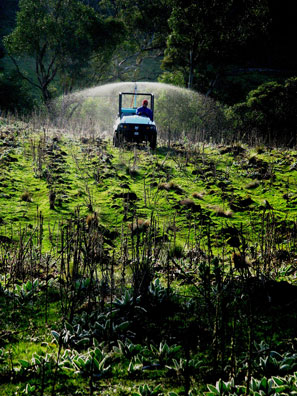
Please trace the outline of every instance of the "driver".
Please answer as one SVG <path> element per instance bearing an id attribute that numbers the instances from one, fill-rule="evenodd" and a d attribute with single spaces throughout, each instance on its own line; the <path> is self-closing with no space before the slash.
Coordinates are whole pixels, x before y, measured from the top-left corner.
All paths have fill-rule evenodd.
<path id="1" fill-rule="evenodd" d="M 137 114 L 149 117 L 152 122 L 153 120 L 153 114 L 152 110 L 147 107 L 148 105 L 148 100 L 144 99 L 142 103 L 142 107 L 139 107 L 137 110 Z"/>

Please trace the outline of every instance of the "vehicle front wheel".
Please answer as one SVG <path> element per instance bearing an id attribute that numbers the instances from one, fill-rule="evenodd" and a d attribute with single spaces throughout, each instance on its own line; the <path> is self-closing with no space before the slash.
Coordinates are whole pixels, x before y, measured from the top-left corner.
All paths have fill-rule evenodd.
<path id="1" fill-rule="evenodd" d="M 155 149 L 157 144 L 157 140 L 156 136 L 153 136 L 150 141 L 150 148 L 154 150 Z"/>

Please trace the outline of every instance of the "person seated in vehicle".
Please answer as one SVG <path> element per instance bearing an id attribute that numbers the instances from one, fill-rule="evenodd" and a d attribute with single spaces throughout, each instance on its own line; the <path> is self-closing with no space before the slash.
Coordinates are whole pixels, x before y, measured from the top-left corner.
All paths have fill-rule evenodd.
<path id="1" fill-rule="evenodd" d="M 148 100 L 144 99 L 142 103 L 142 107 L 139 107 L 137 110 L 137 115 L 138 115 L 149 117 L 153 122 L 153 114 L 152 110 L 147 107 L 148 105 Z"/>

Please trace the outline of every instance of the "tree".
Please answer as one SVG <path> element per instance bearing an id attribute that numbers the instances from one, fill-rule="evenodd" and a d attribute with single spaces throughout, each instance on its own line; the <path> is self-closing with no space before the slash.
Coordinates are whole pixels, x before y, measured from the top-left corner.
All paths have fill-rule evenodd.
<path id="1" fill-rule="evenodd" d="M 60 77 L 65 88 L 71 89 L 75 80 L 81 79 L 93 55 L 101 51 L 105 51 L 109 54 L 112 47 L 116 46 L 119 35 L 118 25 L 115 21 L 104 20 L 90 7 L 77 0 L 20 0 L 19 6 L 20 10 L 17 14 L 17 25 L 13 32 L 4 38 L 4 44 L 18 71 L 24 78 L 41 91 L 44 103 L 48 105 L 52 97 L 51 87 L 53 82 Z M 35 62 L 35 79 L 22 71 L 17 58 L 21 56 L 33 57 Z M 108 30 L 111 24 L 114 30 Z M 115 32 L 107 35 L 106 32 Z"/>
<path id="2" fill-rule="evenodd" d="M 168 26 L 167 21 L 170 15 L 171 10 L 170 5 L 170 0 L 150 0 L 146 1 L 134 0 L 101 0 L 100 4 L 102 8 L 108 15 L 119 18 L 125 23 L 127 30 L 127 35 L 131 43 L 141 50 L 148 50 L 165 48 L 166 39 L 168 32 Z"/>
<path id="3" fill-rule="evenodd" d="M 166 40 L 168 33 L 168 19 L 171 13 L 170 0 L 149 0 L 145 1 L 135 0 L 101 0 L 99 4 L 102 12 L 109 16 L 118 18 L 122 21 L 126 28 L 126 39 L 120 49 L 116 52 L 113 60 L 115 77 L 121 79 L 130 78 L 134 78 L 145 61 L 151 59 L 153 63 L 156 59 L 161 58 L 166 47 Z"/>
<path id="4" fill-rule="evenodd" d="M 179 68 L 187 78 L 189 88 L 195 87 L 207 93 L 211 91 L 223 69 L 232 62 L 243 63 L 247 44 L 255 41 L 255 37 L 261 38 L 267 30 L 268 20 L 268 9 L 266 3 L 259 0 L 201 0 L 197 1 L 191 0 L 172 0 L 172 11 L 169 21 L 170 33 L 168 37 L 163 65 L 164 69 L 174 70 Z M 204 89 L 194 84 L 194 76 L 200 76 L 207 74 L 211 77 Z"/>
<path id="5" fill-rule="evenodd" d="M 295 3 L 289 0 L 267 0 L 271 19 L 271 27 L 270 27 L 272 47 L 271 55 L 272 61 L 275 66 L 296 71 L 297 65 L 296 40 L 297 30 L 296 20 L 297 15 Z"/>

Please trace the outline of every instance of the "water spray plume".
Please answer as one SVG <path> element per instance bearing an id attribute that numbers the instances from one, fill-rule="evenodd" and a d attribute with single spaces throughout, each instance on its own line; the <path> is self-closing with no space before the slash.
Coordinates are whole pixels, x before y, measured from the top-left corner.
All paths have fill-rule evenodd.
<path id="1" fill-rule="evenodd" d="M 212 136 L 212 140 L 217 140 L 218 134 L 222 128 L 222 110 L 210 98 L 191 90 L 162 83 L 152 82 L 118 82 L 85 89 L 60 98 L 56 103 L 57 112 L 59 113 L 59 119 L 62 127 L 66 125 L 76 131 L 86 134 L 90 129 L 95 130 L 98 134 L 102 134 L 112 136 L 113 132 L 113 125 L 118 114 L 118 98 L 120 92 L 144 92 L 153 93 L 155 97 L 155 120 L 158 127 L 158 131 L 159 137 L 166 139 L 178 140 L 187 138 L 191 141 Z M 133 107 L 141 107 L 140 98 L 135 95 L 132 99 Z M 126 107 L 131 107 L 130 101 Z"/>

